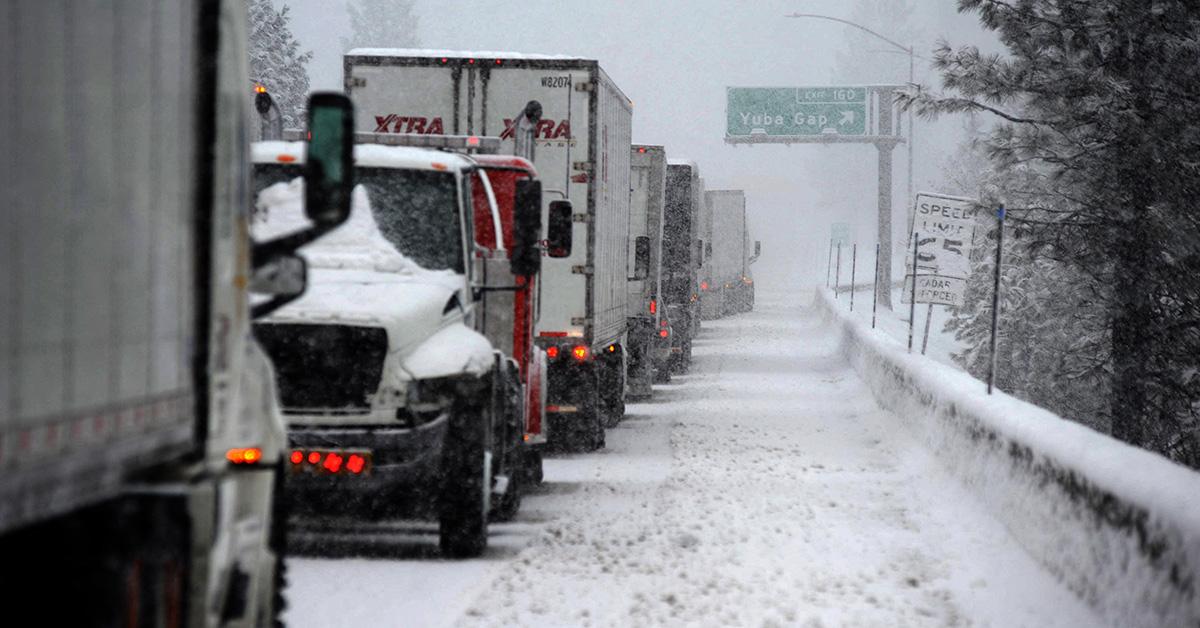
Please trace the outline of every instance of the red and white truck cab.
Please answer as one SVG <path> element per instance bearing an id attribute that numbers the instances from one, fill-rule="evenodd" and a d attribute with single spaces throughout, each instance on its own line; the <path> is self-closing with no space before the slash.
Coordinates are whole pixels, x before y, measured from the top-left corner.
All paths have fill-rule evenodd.
<path id="1" fill-rule="evenodd" d="M 539 305 L 538 298 L 540 292 L 539 275 L 513 276 L 505 266 L 489 269 L 489 274 L 501 273 L 501 282 L 511 280 L 515 289 L 510 292 L 493 292 L 486 294 L 481 309 L 484 333 L 499 350 L 512 357 L 520 369 L 521 380 L 524 384 L 524 413 L 523 460 L 527 471 L 525 479 L 538 484 L 542 478 L 542 450 L 549 439 L 545 421 L 546 392 L 546 351 L 534 343 L 534 329 Z M 517 180 L 537 180 L 537 172 L 532 163 L 520 156 L 477 154 L 472 156 L 478 167 L 472 177 L 476 257 L 508 261 L 514 248 L 514 215 L 517 203 Z"/>

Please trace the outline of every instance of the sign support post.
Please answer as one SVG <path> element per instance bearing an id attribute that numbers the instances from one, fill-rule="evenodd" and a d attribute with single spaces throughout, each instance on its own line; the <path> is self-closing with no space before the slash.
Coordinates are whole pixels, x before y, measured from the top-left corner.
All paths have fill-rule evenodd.
<path id="1" fill-rule="evenodd" d="M 913 278 L 911 292 L 909 325 L 908 344 L 908 352 L 912 353 L 914 331 L 916 296 L 917 274 L 917 267 L 920 243 L 918 234 L 914 232 L 913 237 L 913 247 L 914 249 L 912 263 L 913 263 L 912 278 Z"/>
<path id="2" fill-rule="evenodd" d="M 827 259 L 827 272 L 826 287 L 829 287 L 830 283 L 830 273 L 832 269 L 832 260 L 834 244 L 834 240 L 831 238 L 830 242 L 829 251 Z"/>
<path id="3" fill-rule="evenodd" d="M 856 272 L 856 253 L 857 245 L 856 243 L 852 245 L 852 263 L 850 289 L 850 300 L 849 308 L 852 313 L 854 307 L 855 286 Z"/>
<path id="4" fill-rule="evenodd" d="M 836 265 L 835 276 L 835 299 L 839 298 L 838 296 L 840 289 L 840 255 L 841 245 L 840 241 L 837 245 Z"/>
<path id="5" fill-rule="evenodd" d="M 871 327 L 874 329 L 876 324 L 876 318 L 878 299 L 879 260 L 879 244 L 877 243 L 875 247 L 875 270 L 873 296 L 872 317 Z"/>
<path id="6" fill-rule="evenodd" d="M 997 241 L 995 259 L 990 340 L 990 365 L 988 379 L 988 395 L 993 394 L 994 385 L 997 367 L 997 336 L 1000 302 L 1002 251 L 1003 241 L 1004 223 L 1006 211 L 1002 203 L 998 208 L 996 213 L 997 219 Z"/>
<path id="7" fill-rule="evenodd" d="M 930 330 L 932 313 L 934 305 L 933 303 L 928 303 L 927 315 L 925 323 L 923 337 L 921 353 L 923 355 L 926 353 Z"/>

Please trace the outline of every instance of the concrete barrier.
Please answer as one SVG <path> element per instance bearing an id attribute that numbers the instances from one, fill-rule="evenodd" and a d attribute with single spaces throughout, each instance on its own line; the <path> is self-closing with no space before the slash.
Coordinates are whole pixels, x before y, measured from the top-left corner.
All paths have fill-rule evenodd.
<path id="1" fill-rule="evenodd" d="M 987 395 L 985 384 L 963 372 L 918 355 L 910 355 L 899 342 L 849 317 L 828 289 L 818 289 L 814 306 L 839 337 L 839 349 L 872 391 L 880 406 L 893 412 L 934 451 L 947 468 L 984 502 L 1027 552 L 1115 627 L 1200 626 L 1200 474 L 1005 394 Z"/>

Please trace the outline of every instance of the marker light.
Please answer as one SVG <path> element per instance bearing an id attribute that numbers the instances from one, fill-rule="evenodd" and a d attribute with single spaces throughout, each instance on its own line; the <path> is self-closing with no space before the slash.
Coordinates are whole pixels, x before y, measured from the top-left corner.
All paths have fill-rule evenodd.
<path id="1" fill-rule="evenodd" d="M 448 58 L 442 58 L 441 61 L 441 63 L 445 64 L 448 63 Z"/>
<path id="2" fill-rule="evenodd" d="M 556 346 L 547 347 L 546 352 L 548 358 L 553 359 L 557 358 L 559 354 L 559 348 Z"/>
<path id="3" fill-rule="evenodd" d="M 575 359 L 579 361 L 586 360 L 589 354 L 589 350 L 587 346 L 582 345 L 578 345 L 572 348 L 572 354 Z"/>
<path id="4" fill-rule="evenodd" d="M 657 305 L 656 300 L 652 299 L 651 298 L 649 305 L 649 312 L 654 315 L 657 311 Z"/>
<path id="5" fill-rule="evenodd" d="M 702 281 L 700 287 L 702 291 L 706 291 L 709 289 L 709 285 L 707 281 Z"/>
<path id="6" fill-rule="evenodd" d="M 668 338 L 669 336 L 669 330 L 664 328 L 659 331 L 659 333 L 660 337 L 664 338 Z"/>
<path id="7" fill-rule="evenodd" d="M 255 93 L 266 93 L 267 89 L 266 91 L 266 87 L 260 84 L 256 84 L 254 89 Z"/>
<path id="8" fill-rule="evenodd" d="M 276 158 L 277 161 L 281 163 L 292 163 L 296 161 L 296 157 L 292 155 L 288 154 L 279 154 Z"/>
<path id="9" fill-rule="evenodd" d="M 496 65 L 500 65 L 502 64 L 502 60 L 500 59 L 496 59 L 495 62 Z"/>
<path id="10" fill-rule="evenodd" d="M 293 464 L 299 464 L 303 462 L 304 456 L 302 451 L 296 450 L 291 453 L 290 459 Z"/>
<path id="11" fill-rule="evenodd" d="M 319 452 L 314 451 L 309 453 L 307 459 L 310 464 L 319 464 L 321 456 Z"/>
<path id="12" fill-rule="evenodd" d="M 465 142 L 468 147 L 478 147 L 480 144 L 480 138 L 477 136 L 470 136 L 466 138 Z"/>
<path id="13" fill-rule="evenodd" d="M 638 150 L 639 153 L 643 153 L 643 154 L 647 152 L 647 149 L 644 147 L 639 147 Z"/>
<path id="14" fill-rule="evenodd" d="M 252 448 L 234 448 L 227 450 L 226 457 L 231 463 L 238 464 L 253 464 L 259 462 L 262 458 L 262 450 L 256 447 Z"/>
<path id="15" fill-rule="evenodd" d="M 475 64 L 475 59 L 469 59 L 468 62 L 470 64 Z"/>
<path id="16" fill-rule="evenodd" d="M 609 345 L 606 350 L 610 353 L 614 353 L 616 351 L 616 347 L 614 343 L 613 345 Z"/>
<path id="17" fill-rule="evenodd" d="M 365 465 L 365 459 L 363 456 L 356 454 L 351 454 L 346 463 L 346 468 L 352 473 L 357 474 L 361 473 Z"/>

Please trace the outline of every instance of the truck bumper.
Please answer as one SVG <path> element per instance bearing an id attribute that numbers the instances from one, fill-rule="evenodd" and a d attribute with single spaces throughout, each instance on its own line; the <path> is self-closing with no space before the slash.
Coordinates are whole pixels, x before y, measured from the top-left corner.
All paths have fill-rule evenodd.
<path id="1" fill-rule="evenodd" d="M 441 483 L 442 453 L 449 424 L 448 412 L 425 424 L 411 429 L 374 427 L 320 428 L 293 429 L 288 432 L 291 451 L 301 451 L 306 455 L 300 463 L 289 461 L 285 484 L 290 513 L 298 518 L 430 516 L 434 514 Z M 371 458 L 369 465 L 358 475 L 343 468 L 338 472 L 330 472 L 319 463 L 308 462 L 307 454 L 314 451 L 368 451 Z"/>

